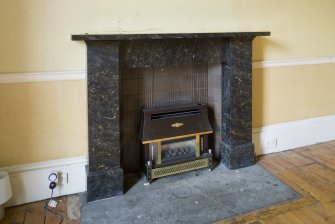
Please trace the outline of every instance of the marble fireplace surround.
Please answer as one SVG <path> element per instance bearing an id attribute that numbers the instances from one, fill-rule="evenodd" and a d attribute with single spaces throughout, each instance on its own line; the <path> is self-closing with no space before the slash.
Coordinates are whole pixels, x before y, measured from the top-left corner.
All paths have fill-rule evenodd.
<path id="1" fill-rule="evenodd" d="M 258 36 L 269 36 L 271 32 L 237 32 L 233 33 L 190 33 L 168 34 L 99 34 L 72 35 L 72 41 L 85 41 L 87 46 L 88 121 L 89 157 L 87 184 L 87 201 L 93 201 L 123 194 L 124 170 L 131 163 L 137 163 L 141 160 L 139 152 L 139 143 L 127 145 L 129 141 L 123 141 L 129 113 L 124 110 L 129 91 L 133 90 L 134 86 L 127 86 L 129 76 L 145 76 L 144 79 L 133 79 L 132 82 L 138 80 L 146 80 L 147 71 L 154 77 L 164 68 L 181 71 L 186 67 L 188 72 L 187 76 L 199 67 L 205 71 L 206 87 L 191 90 L 192 94 L 185 100 L 189 102 L 204 102 L 214 106 L 209 110 L 217 111 L 213 116 L 213 126 L 217 126 L 217 134 L 214 139 L 217 154 L 221 154 L 221 162 L 230 169 L 235 169 L 255 164 L 254 146 L 252 142 L 252 111 L 251 98 L 252 76 L 252 40 Z M 146 107 L 157 106 L 154 99 L 143 99 L 139 106 Z M 172 104 L 188 92 L 175 91 L 176 97 L 166 100 L 167 104 Z M 128 155 L 127 150 L 128 146 L 135 148 L 132 162 L 123 162 Z M 217 83 L 220 84 L 218 97 L 212 96 Z M 204 94 L 193 94 L 204 90 Z M 195 82 L 199 83 L 200 78 L 196 78 Z M 139 117 L 139 111 L 134 115 Z M 151 95 L 156 93 L 151 91 Z"/>

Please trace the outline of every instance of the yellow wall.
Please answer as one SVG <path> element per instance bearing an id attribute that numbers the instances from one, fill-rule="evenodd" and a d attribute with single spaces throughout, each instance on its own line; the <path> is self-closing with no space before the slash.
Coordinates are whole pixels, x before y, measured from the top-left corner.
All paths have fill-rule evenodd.
<path id="1" fill-rule="evenodd" d="M 257 0 L 181 0 L 160 1 L 156 0 L 59 0 L 55 1 L 35 0 L 0 0 L 0 73 L 43 71 L 83 70 L 86 66 L 86 47 L 84 43 L 71 41 L 71 34 L 87 33 L 138 33 L 205 32 L 258 31 L 271 31 L 271 37 L 257 38 L 254 42 L 254 60 L 281 60 L 330 56 L 335 56 L 335 0 L 283 0 L 279 1 Z M 86 154 L 87 150 L 86 121 L 86 96 L 85 81 L 56 81 L 58 82 L 0 84 L 0 167 L 4 166 Z M 335 114 L 334 100 L 335 90 L 332 85 L 335 80 L 334 64 L 258 69 L 254 69 L 253 98 L 254 105 L 253 114 L 253 126 L 256 127 L 326 115 Z"/>
<path id="2" fill-rule="evenodd" d="M 261 127 L 267 125 L 292 121 L 335 114 L 335 64 L 322 64 L 320 65 L 311 65 L 288 67 L 257 69 L 253 69 L 253 127 Z"/>
<path id="3" fill-rule="evenodd" d="M 52 82 L 23 83 L 17 84 L 0 84 L 0 100 L 1 104 L 0 111 L 0 167 L 31 162 L 62 158 L 64 157 L 85 155 L 87 151 L 87 133 L 86 129 L 87 125 L 86 116 L 86 81 L 56 81 Z"/>
<path id="4" fill-rule="evenodd" d="M 71 34 L 86 33 L 115 33 L 192 32 L 254 31 L 272 31 L 271 38 L 259 38 L 255 42 L 255 60 L 268 60 L 328 56 L 334 55 L 335 49 L 335 31 L 334 27 L 335 13 L 335 0 L 283 0 L 279 1 L 257 0 L 212 0 L 208 1 L 200 0 L 171 0 L 167 1 L 153 0 L 69 0 L 55 0 L 51 1 L 41 0 L 0 0 L 0 72 L 71 70 L 81 69 L 85 68 L 85 43 L 73 42 L 70 39 Z"/>

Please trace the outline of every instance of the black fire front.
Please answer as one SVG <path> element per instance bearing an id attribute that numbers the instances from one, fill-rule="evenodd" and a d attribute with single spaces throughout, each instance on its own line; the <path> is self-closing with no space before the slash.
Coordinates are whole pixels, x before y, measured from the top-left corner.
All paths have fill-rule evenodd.
<path id="1" fill-rule="evenodd" d="M 143 146 L 143 164 L 146 169 L 147 183 L 150 183 L 152 179 L 202 168 L 212 168 L 212 150 L 208 148 L 208 135 L 214 132 L 209 122 L 208 117 L 207 109 L 206 105 L 200 104 L 195 105 L 178 106 L 156 109 L 143 109 L 141 132 L 141 138 Z"/>

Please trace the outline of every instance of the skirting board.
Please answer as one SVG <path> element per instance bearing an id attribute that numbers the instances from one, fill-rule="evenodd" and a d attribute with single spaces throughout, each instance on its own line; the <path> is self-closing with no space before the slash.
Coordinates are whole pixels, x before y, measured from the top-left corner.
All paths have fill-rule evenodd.
<path id="1" fill-rule="evenodd" d="M 267 126 L 266 127 L 258 128 L 253 129 L 253 142 L 255 145 L 255 150 L 258 155 L 272 153 L 292 149 L 315 144 L 328 141 L 335 140 L 335 115 L 330 115 L 332 116 L 327 116 L 285 123 Z"/>
<path id="2" fill-rule="evenodd" d="M 87 156 L 73 157 L 69 158 L 15 166 L 0 168 L 0 171 L 5 170 L 9 172 L 13 195 L 12 199 L 5 206 L 12 206 L 31 202 L 45 199 L 50 197 L 51 192 L 49 188 L 49 184 L 48 175 L 53 172 L 68 174 L 68 183 L 64 184 L 59 184 L 54 191 L 54 196 L 67 195 L 86 191 L 86 171 L 85 167 L 88 163 Z M 253 141 L 258 155 L 272 153 L 291 149 L 328 141 L 335 139 L 335 115 L 279 124 L 253 129 Z"/>
<path id="3" fill-rule="evenodd" d="M 13 196 L 4 206 L 13 206 L 49 198 L 51 195 L 51 191 L 49 188 L 50 181 L 48 179 L 49 174 L 53 172 L 61 173 L 67 175 L 67 183 L 64 184 L 58 183 L 53 193 L 53 196 L 67 195 L 86 191 L 86 171 L 85 167 L 88 162 L 86 155 L 79 157 L 75 157 L 41 162 L 1 168 L 0 170 L 4 170 L 9 173 Z"/>

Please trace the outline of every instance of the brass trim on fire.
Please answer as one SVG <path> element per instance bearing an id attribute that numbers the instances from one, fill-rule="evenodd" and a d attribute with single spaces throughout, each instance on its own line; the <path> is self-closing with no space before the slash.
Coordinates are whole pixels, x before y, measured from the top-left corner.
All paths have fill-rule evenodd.
<path id="1" fill-rule="evenodd" d="M 209 164 L 209 159 L 207 158 L 203 158 L 205 159 L 201 159 L 183 163 L 178 164 L 169 166 L 152 169 L 151 176 L 152 174 L 151 178 L 153 179 L 165 176 L 176 174 L 180 173 L 194 170 L 204 168 L 208 168 Z"/>
<path id="2" fill-rule="evenodd" d="M 142 144 L 146 144 L 155 142 L 159 142 L 164 141 L 177 139 L 191 137 L 199 135 L 210 134 L 214 132 L 212 131 L 206 131 L 208 132 L 203 132 L 191 134 L 183 135 L 179 136 L 175 136 L 167 138 L 158 139 L 150 140 L 142 141 Z"/>
<path id="3" fill-rule="evenodd" d="M 200 155 L 200 135 L 196 135 L 196 157 L 199 157 Z"/>
<path id="4" fill-rule="evenodd" d="M 161 164 L 161 151 L 162 153 L 161 146 L 161 142 L 158 142 L 157 145 L 157 164 Z"/>

